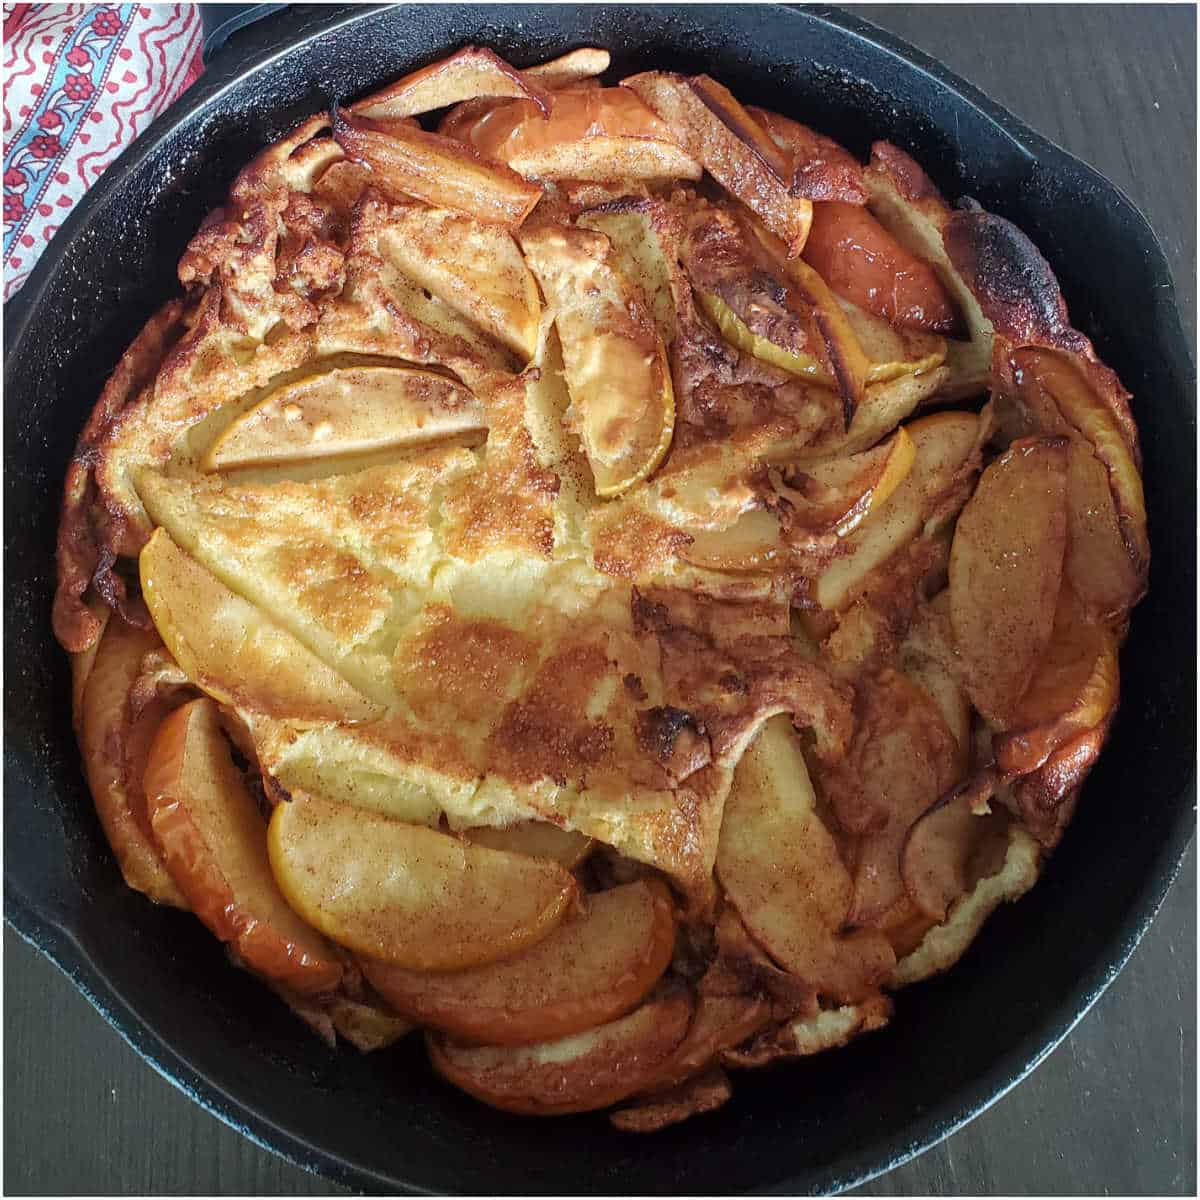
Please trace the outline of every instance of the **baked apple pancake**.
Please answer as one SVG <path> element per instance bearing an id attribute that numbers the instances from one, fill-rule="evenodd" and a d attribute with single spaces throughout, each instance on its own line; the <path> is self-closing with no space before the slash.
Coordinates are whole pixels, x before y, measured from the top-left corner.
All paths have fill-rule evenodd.
<path id="1" fill-rule="evenodd" d="M 834 1048 L 889 1023 L 894 990 L 954 966 L 994 909 L 1030 889 L 1067 827 L 1118 706 L 1118 650 L 1147 578 L 1149 546 L 1131 398 L 1070 319 L 1050 267 L 1021 231 L 966 199 L 953 208 L 903 149 L 878 141 L 865 164 L 793 114 L 746 107 L 717 79 L 652 70 L 609 84 L 607 52 L 589 47 L 524 70 L 470 46 L 367 97 L 311 117 L 244 167 L 179 261 L 181 292 L 148 321 L 105 385 L 67 469 L 53 626 L 72 663 L 74 716 L 88 785 L 125 881 L 153 902 L 189 911 L 321 1037 L 373 1052 L 420 1030 L 436 1071 L 473 1097 L 519 1114 L 608 1111 L 619 1129 L 648 1132 L 723 1104 L 738 1070 Z"/>

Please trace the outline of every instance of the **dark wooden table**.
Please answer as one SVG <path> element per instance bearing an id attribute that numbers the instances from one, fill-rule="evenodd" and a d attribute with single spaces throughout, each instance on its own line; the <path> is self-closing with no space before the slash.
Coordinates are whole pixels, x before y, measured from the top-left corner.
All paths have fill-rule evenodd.
<path id="1" fill-rule="evenodd" d="M 1194 848 L 1156 923 L 1128 966 L 1080 1027 L 1036 1073 L 972 1124 L 922 1157 L 861 1189 L 863 1195 L 942 1194 L 1195 1194 L 1196 1184 L 1196 875 Z M 1195 13 L 1191 7 L 1101 6 L 879 6 L 859 6 L 856 11 L 937 57 L 1058 143 L 1097 167 L 1126 191 L 1148 216 L 1171 259 L 1186 325 L 1195 327 Z M 4 1189 L 9 1194 L 145 1193 L 337 1195 L 345 1192 L 259 1149 L 198 1108 L 139 1059 L 53 967 L 5 929 Z"/>

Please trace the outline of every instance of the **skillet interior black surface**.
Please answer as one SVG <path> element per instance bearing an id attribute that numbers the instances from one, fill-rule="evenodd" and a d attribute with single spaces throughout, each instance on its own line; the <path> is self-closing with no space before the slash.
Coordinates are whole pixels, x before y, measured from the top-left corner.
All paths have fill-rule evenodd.
<path id="1" fill-rule="evenodd" d="M 409 7 L 383 12 L 297 9 L 237 36 L 201 82 L 114 166 L 66 224 L 6 316 L 6 917 L 61 965 L 140 1051 L 216 1113 L 287 1156 L 357 1186 L 465 1191 L 826 1191 L 854 1184 L 928 1145 L 1003 1092 L 1061 1038 L 1122 964 L 1168 887 L 1191 831 L 1195 749 L 1194 374 L 1163 256 L 1143 219 L 1112 186 L 918 54 L 842 14 L 767 8 Z M 616 74 L 653 66 L 709 71 L 742 97 L 802 118 L 861 153 L 879 136 L 909 147 L 951 197 L 970 193 L 1029 232 L 1058 272 L 1074 318 L 1132 390 L 1143 439 L 1154 558 L 1149 599 L 1137 610 L 1124 656 L 1123 709 L 1069 835 L 1033 894 L 992 921 L 971 953 L 950 976 L 901 994 L 892 1028 L 847 1050 L 779 1070 L 739 1076 L 728 1108 L 646 1141 L 614 1133 L 600 1117 L 569 1118 L 549 1126 L 488 1111 L 432 1079 L 416 1043 L 368 1058 L 326 1052 L 255 981 L 228 968 L 216 942 L 189 917 L 151 908 L 122 885 L 90 807 L 70 729 L 66 662 L 49 634 L 54 534 L 62 475 L 77 431 L 122 349 L 174 285 L 174 265 L 190 233 L 252 153 L 310 112 L 378 84 L 467 41 L 485 42 L 522 65 L 588 42 L 610 47 Z"/>

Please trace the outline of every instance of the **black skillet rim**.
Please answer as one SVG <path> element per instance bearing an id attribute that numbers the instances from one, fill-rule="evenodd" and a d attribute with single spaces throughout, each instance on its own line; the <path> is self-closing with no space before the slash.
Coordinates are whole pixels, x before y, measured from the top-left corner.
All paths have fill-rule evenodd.
<path id="1" fill-rule="evenodd" d="M 1178 814 L 1160 848 L 1154 870 L 1148 873 L 1105 959 L 1097 961 L 1038 1030 L 965 1087 L 913 1120 L 904 1135 L 895 1135 L 841 1166 L 833 1187 L 839 1191 L 862 1184 L 910 1160 L 957 1131 L 1019 1084 L 1073 1029 L 1119 973 L 1149 927 L 1177 875 L 1193 832 L 1195 772 L 1174 804 Z M 6 875 L 4 920 L 24 939 L 54 962 L 140 1057 L 209 1112 L 254 1142 L 299 1166 L 351 1187 L 393 1190 L 399 1181 L 309 1144 L 219 1088 L 148 1027 L 116 984 L 105 978 L 73 935 L 9 891 Z M 66 247 L 87 222 L 91 212 L 119 190 L 126 172 L 151 152 L 165 133 L 203 109 L 210 101 L 251 73 L 264 69 L 299 44 L 370 15 L 387 5 L 366 5 L 331 13 L 322 6 L 272 17 L 270 27 L 294 26 L 283 39 L 239 59 L 218 53 L 198 83 L 164 113 L 120 157 L 77 206 L 46 249 L 19 294 L 5 306 L 6 365 L 12 356 Z M 1174 300 L 1174 284 L 1158 239 L 1140 212 L 1115 184 L 1041 135 L 925 53 L 858 17 L 826 6 L 796 6 L 847 36 L 873 45 L 929 77 L 988 118 L 1031 157 L 1085 177 L 1129 211 L 1154 262 L 1155 281 Z M 760 1190 L 787 1193 L 786 1179 Z M 1187 345 L 1175 306 L 1177 343 Z M 424 1190 L 408 1181 L 401 1186 L 412 1193 Z"/>

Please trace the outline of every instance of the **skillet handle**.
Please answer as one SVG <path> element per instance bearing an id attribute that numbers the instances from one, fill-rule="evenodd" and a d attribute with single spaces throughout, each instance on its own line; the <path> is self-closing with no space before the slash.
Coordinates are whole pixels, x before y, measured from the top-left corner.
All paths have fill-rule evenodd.
<path id="1" fill-rule="evenodd" d="M 250 4 L 199 4 L 203 36 L 203 57 L 206 65 L 231 36 L 251 24 L 290 6 L 283 3 L 254 3 Z"/>

